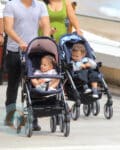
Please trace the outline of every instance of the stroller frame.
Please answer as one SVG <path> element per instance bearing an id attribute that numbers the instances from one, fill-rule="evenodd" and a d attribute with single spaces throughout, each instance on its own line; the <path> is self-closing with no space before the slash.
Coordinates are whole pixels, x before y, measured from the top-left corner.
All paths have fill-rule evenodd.
<path id="1" fill-rule="evenodd" d="M 59 45 L 61 53 L 64 54 L 61 56 L 62 58 L 62 66 L 64 74 L 65 81 L 66 80 L 67 80 L 69 84 L 68 86 L 70 89 L 66 89 L 67 94 L 68 98 L 68 100 L 74 101 L 75 102 L 72 107 L 72 117 L 75 121 L 76 120 L 80 117 L 80 105 L 83 104 L 83 111 L 85 115 L 85 116 L 89 116 L 91 113 L 92 112 L 94 116 L 97 116 L 99 114 L 100 110 L 100 105 L 98 100 L 102 97 L 102 93 L 104 93 L 107 97 L 107 101 L 104 106 L 104 115 L 106 119 L 110 119 L 113 115 L 113 109 L 112 104 L 113 106 L 112 96 L 110 92 L 106 82 L 105 81 L 101 72 L 99 70 L 101 69 L 99 69 L 102 65 L 102 63 L 101 62 L 97 63 L 97 67 L 96 69 L 99 74 L 100 80 L 100 88 L 101 88 L 99 92 L 99 98 L 97 99 L 90 99 L 90 97 L 89 95 L 84 95 L 77 87 L 74 81 L 71 71 L 70 71 L 72 66 L 71 65 L 68 60 L 66 63 L 63 57 L 63 56 L 66 57 L 64 53 L 62 52 L 67 48 L 66 45 L 67 42 L 72 42 L 72 44 L 76 43 L 80 43 L 79 42 L 84 44 L 87 50 L 87 56 L 91 58 L 95 59 L 94 52 L 93 54 L 93 49 L 92 49 L 87 41 L 83 37 L 79 36 L 74 33 L 70 34 L 68 34 L 61 37 Z M 87 96 L 87 97 L 85 101 L 83 100 L 85 96 Z M 69 51 L 67 50 L 66 50 L 67 52 Z M 88 50 L 89 48 L 89 52 Z M 71 91 L 69 90 L 71 89 Z M 70 86 L 71 84 L 71 87 Z"/>
<path id="2" fill-rule="evenodd" d="M 30 70 L 28 69 L 31 68 L 27 66 L 27 61 L 22 63 L 22 75 L 21 84 L 22 88 L 21 95 L 21 100 L 23 113 L 22 120 L 25 120 L 20 122 L 23 122 L 19 124 L 20 116 L 16 118 L 18 123 L 16 126 L 17 126 L 17 133 L 20 133 L 22 125 L 23 127 L 24 125 L 27 138 L 32 136 L 32 128 L 33 118 L 40 117 L 46 117 L 50 116 L 50 124 L 51 132 L 55 132 L 56 130 L 56 126 L 59 125 L 60 127 L 60 131 L 63 132 L 65 137 L 69 136 L 70 130 L 70 114 L 68 105 L 65 98 L 63 89 L 62 82 L 60 82 L 59 88 L 61 89 L 53 92 L 41 94 L 40 96 L 39 92 L 36 98 L 35 95 L 32 95 L 31 85 L 30 80 L 36 77 L 30 74 L 29 73 Z M 33 54 L 38 52 L 42 50 L 47 51 L 48 46 L 50 46 L 49 49 L 56 49 L 55 54 L 54 52 L 56 58 L 57 48 L 56 43 L 50 38 L 46 37 L 38 37 L 34 39 L 29 43 L 25 56 L 24 54 L 26 60 L 28 60 L 29 56 L 31 53 Z M 55 77 L 54 78 L 57 78 L 61 80 L 62 77 L 59 75 Z M 45 76 L 45 78 L 53 78 L 52 76 Z M 36 42 L 40 48 L 36 47 Z M 47 42 L 47 46 L 43 44 Z M 39 79 L 41 76 L 37 76 Z M 23 56 L 21 58 L 23 61 Z M 52 50 L 51 53 L 53 52 Z"/>

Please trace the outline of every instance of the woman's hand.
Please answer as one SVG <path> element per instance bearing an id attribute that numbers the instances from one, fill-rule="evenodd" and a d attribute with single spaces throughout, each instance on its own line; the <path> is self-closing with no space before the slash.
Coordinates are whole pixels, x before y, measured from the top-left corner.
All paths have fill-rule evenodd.
<path id="1" fill-rule="evenodd" d="M 83 36 L 83 32 L 79 29 L 77 31 L 76 29 L 76 33 L 80 36 Z"/>
<path id="2" fill-rule="evenodd" d="M 57 31 L 56 28 L 52 27 L 51 30 L 51 35 L 55 35 L 53 34 Z"/>

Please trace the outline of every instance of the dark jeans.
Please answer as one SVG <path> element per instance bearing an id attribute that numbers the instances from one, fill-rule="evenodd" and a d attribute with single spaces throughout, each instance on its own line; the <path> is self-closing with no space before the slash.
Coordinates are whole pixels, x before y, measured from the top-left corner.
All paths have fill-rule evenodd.
<path id="1" fill-rule="evenodd" d="M 93 82 L 99 82 L 100 80 L 98 76 L 98 72 L 96 70 L 90 69 L 86 69 L 84 70 L 80 70 L 80 72 L 78 74 L 79 79 L 84 83 L 82 84 L 85 84 Z"/>
<path id="2" fill-rule="evenodd" d="M 6 56 L 6 64 L 8 72 L 8 85 L 6 95 L 6 100 L 5 104 L 6 106 L 6 111 L 8 111 L 10 110 L 7 110 L 7 107 L 8 109 L 10 105 L 12 105 L 13 108 L 13 104 L 16 110 L 16 102 L 18 90 L 19 82 L 20 82 L 21 70 L 21 64 L 19 52 L 10 52 L 10 50 Z"/>

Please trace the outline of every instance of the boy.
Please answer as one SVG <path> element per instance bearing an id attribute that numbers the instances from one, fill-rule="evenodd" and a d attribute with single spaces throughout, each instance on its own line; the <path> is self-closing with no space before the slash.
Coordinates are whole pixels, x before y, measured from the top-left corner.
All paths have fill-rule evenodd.
<path id="1" fill-rule="evenodd" d="M 93 98 L 97 98 L 99 97 L 98 94 L 97 84 L 98 78 L 98 73 L 93 69 L 95 69 L 97 65 L 95 61 L 94 60 L 84 56 L 86 56 L 86 50 L 83 44 L 74 44 L 72 50 L 72 61 L 71 61 L 73 65 L 73 69 L 74 71 L 78 71 L 81 70 L 83 72 L 84 76 L 82 78 L 84 85 L 83 84 L 84 92 L 85 93 L 90 93 L 91 91 L 91 89 L 89 88 L 87 83 L 89 82 L 91 83 L 92 91 L 92 96 Z"/>

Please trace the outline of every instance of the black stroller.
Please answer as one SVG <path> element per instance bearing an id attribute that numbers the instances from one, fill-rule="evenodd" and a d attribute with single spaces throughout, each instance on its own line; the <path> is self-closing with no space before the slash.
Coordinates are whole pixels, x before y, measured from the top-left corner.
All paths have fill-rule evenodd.
<path id="1" fill-rule="evenodd" d="M 78 43 L 83 43 L 87 51 L 87 57 L 94 59 L 95 59 L 94 51 L 93 50 L 88 43 L 83 37 L 81 37 L 74 33 L 71 34 L 68 34 L 61 37 L 59 44 L 61 56 L 63 73 L 64 73 L 64 86 L 65 92 L 68 98 L 68 100 L 75 102 L 72 107 L 71 111 L 72 117 L 75 121 L 76 120 L 79 118 L 80 114 L 80 105 L 83 104 L 83 111 L 85 116 L 89 116 L 91 113 L 91 112 L 96 116 L 99 114 L 100 110 L 100 106 L 99 99 L 101 99 L 103 92 L 107 97 L 107 101 L 105 105 L 104 106 L 104 112 L 105 118 L 110 119 L 112 116 L 113 115 L 112 98 L 111 94 L 105 81 L 102 74 L 99 69 L 100 68 L 102 64 L 101 62 L 97 63 L 97 66 L 96 71 L 98 72 L 99 82 L 99 96 L 98 98 L 94 98 L 90 95 L 92 94 L 84 94 L 83 91 L 82 86 L 78 77 L 79 71 L 75 72 L 73 70 L 70 62 L 71 60 L 71 51 L 73 44 Z"/>
<path id="2" fill-rule="evenodd" d="M 22 64 L 22 104 L 25 123 L 25 128 L 26 134 L 29 138 L 30 137 L 32 136 L 32 127 L 33 117 L 46 117 L 50 116 L 50 124 L 51 132 L 55 132 L 56 130 L 56 126 L 59 125 L 61 130 L 59 131 L 64 132 L 64 136 L 68 137 L 70 130 L 70 115 L 68 105 L 65 100 L 65 98 L 61 80 L 62 79 L 61 72 L 59 65 L 58 48 L 55 42 L 51 39 L 47 37 L 38 37 L 34 39 L 29 43 L 27 50 L 25 54 L 25 58 L 23 56 L 22 59 L 23 63 Z M 41 57 L 47 54 L 52 55 L 56 58 L 58 75 L 46 75 L 48 74 L 42 75 L 38 75 L 36 76 L 32 74 L 34 70 L 39 68 L 40 63 L 39 62 Z M 37 91 L 32 85 L 30 80 L 34 78 L 55 78 L 60 79 L 60 82 L 58 87 L 55 92 L 54 90 L 48 91 Z M 21 125 L 17 125 L 17 133 L 19 133 L 21 129 Z M 25 63 L 24 60 L 24 58 L 25 59 Z"/>

